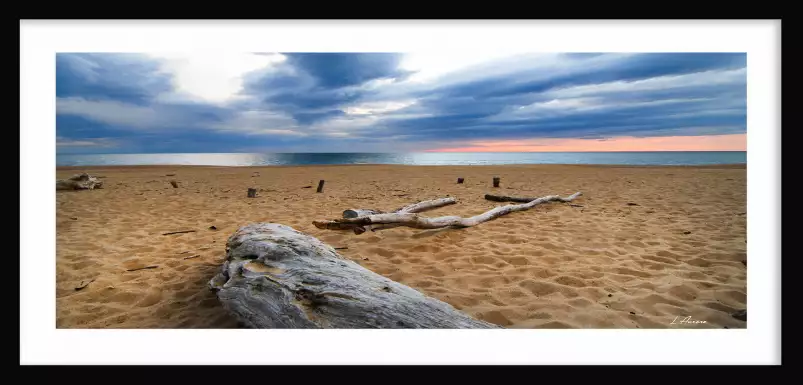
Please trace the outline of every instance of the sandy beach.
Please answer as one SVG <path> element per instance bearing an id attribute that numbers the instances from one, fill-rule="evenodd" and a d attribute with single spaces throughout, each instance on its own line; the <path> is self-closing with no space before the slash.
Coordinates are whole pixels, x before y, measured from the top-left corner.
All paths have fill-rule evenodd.
<path id="1" fill-rule="evenodd" d="M 226 239 L 239 227 L 254 222 L 278 222 L 309 234 L 335 247 L 348 247 L 339 253 L 371 270 L 446 302 L 475 317 L 509 328 L 746 328 L 746 324 L 729 314 L 746 306 L 746 170 L 744 165 L 659 167 L 524 165 L 506 166 L 414 166 L 356 165 L 348 166 L 236 167 L 165 166 L 107 167 L 58 167 L 58 179 L 82 172 L 101 177 L 105 184 L 100 190 L 56 192 L 57 328 L 229 328 L 238 327 L 206 285 L 224 260 Z M 391 210 L 410 203 L 447 196 L 455 197 L 459 203 L 421 214 L 473 216 L 504 203 L 485 201 L 485 193 L 514 196 L 569 195 L 579 190 L 584 195 L 572 204 L 549 203 L 465 229 L 425 230 L 398 228 L 360 234 L 314 228 L 312 220 L 337 218 L 348 208 Z M 249 186 L 259 189 L 256 199 L 245 196 Z M 323 193 L 314 192 L 319 179 L 326 179 Z M 501 188 L 491 187 L 492 176 L 501 176 Z M 704 323 L 678 324 L 685 316 Z M 196 232 L 161 235 L 186 229 Z M 178 181 L 178 188 L 171 187 L 170 179 Z M 126 271 L 151 265 L 156 268 Z"/>

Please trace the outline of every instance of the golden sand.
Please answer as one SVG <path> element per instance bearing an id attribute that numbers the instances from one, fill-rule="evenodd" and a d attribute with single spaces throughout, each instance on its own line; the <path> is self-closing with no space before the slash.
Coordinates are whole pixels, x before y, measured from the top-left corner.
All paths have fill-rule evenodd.
<path id="1" fill-rule="evenodd" d="M 224 259 L 226 239 L 239 227 L 252 222 L 277 222 L 310 234 L 335 247 L 348 247 L 338 252 L 369 269 L 446 302 L 475 317 L 510 328 L 743 328 L 747 325 L 729 314 L 746 306 L 746 170 L 744 166 L 665 167 L 565 166 L 551 165 L 481 166 L 351 166 L 273 167 L 213 167 L 163 166 L 58 168 L 59 179 L 84 171 L 104 178 L 103 190 L 57 192 L 57 328 L 229 328 L 238 326 L 206 286 Z M 453 195 L 459 203 L 422 214 L 428 216 L 452 215 L 471 216 L 505 203 L 484 200 L 484 193 L 518 196 L 570 195 L 579 190 L 585 195 L 571 203 L 549 203 L 465 229 L 429 230 L 398 228 L 356 235 L 351 232 L 316 229 L 312 220 L 337 218 L 348 208 L 391 210 L 414 202 Z M 257 198 L 246 198 L 248 187 L 259 188 Z M 323 193 L 314 192 L 319 179 L 326 179 Z M 491 187 L 492 176 L 501 176 L 501 188 Z M 677 323 L 685 317 L 706 323 Z M 189 233 L 161 235 L 180 230 L 197 230 Z M 169 180 L 177 180 L 179 188 L 171 187 Z"/>

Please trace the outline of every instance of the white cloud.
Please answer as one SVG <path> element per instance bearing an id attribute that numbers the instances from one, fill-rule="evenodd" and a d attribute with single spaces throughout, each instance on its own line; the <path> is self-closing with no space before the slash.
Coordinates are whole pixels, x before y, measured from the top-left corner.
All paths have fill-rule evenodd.
<path id="1" fill-rule="evenodd" d="M 479 51 L 447 52 L 433 52 L 407 53 L 400 64 L 400 69 L 418 71 L 409 80 L 413 82 L 431 82 L 447 75 L 472 69 L 482 68 L 486 70 L 501 69 L 506 73 L 520 70 L 522 66 L 530 68 L 541 60 L 545 62 L 557 57 L 557 54 L 540 54 L 506 51 L 495 51 Z M 505 61 L 508 66 L 496 66 L 491 64 L 500 61 Z M 511 57 L 517 59 L 510 62 Z"/>
<path id="2" fill-rule="evenodd" d="M 599 97 L 590 97 L 586 98 L 554 99 L 544 102 L 539 102 L 524 106 L 518 107 L 508 108 L 498 115 L 510 115 L 513 117 L 525 117 L 528 119 L 533 119 L 548 118 L 581 112 L 586 112 L 605 109 L 617 109 L 637 107 L 643 107 L 684 103 L 713 101 L 717 99 L 707 98 L 667 99 L 644 101 L 625 101 L 614 99 L 607 99 Z"/>
<path id="3" fill-rule="evenodd" d="M 238 113 L 236 117 L 225 122 L 209 125 L 208 128 L 219 131 L 237 132 L 255 135 L 271 135 L 294 136 L 307 136 L 307 133 L 300 131 L 298 126 L 294 119 L 284 113 L 260 110 L 250 110 Z"/>
<path id="4" fill-rule="evenodd" d="M 677 88 L 689 86 L 735 84 L 744 83 L 746 79 L 746 68 L 722 71 L 710 71 L 674 76 L 664 76 L 634 81 L 620 81 L 573 87 L 550 91 L 544 94 L 559 98 L 565 98 L 621 92 L 634 92 Z"/>
<path id="5" fill-rule="evenodd" d="M 256 70 L 263 69 L 286 59 L 282 54 L 228 53 L 222 52 L 193 52 L 191 53 L 168 53 L 148 54 L 162 62 L 162 70 L 173 75 L 176 92 L 197 100 L 213 103 L 223 103 L 236 98 L 243 85 L 242 78 L 245 74 Z M 166 98 L 180 99 L 180 96 L 173 95 Z"/>
<path id="6" fill-rule="evenodd" d="M 408 107 L 418 102 L 415 100 L 404 100 L 400 101 L 395 101 L 373 102 L 364 103 L 344 108 L 343 111 L 348 115 L 370 115 L 387 113 Z"/>

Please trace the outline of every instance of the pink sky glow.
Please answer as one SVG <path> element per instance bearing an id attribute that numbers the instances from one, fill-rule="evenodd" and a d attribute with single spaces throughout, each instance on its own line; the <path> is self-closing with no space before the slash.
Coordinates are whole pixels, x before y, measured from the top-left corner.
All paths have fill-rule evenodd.
<path id="1" fill-rule="evenodd" d="M 428 152 L 605 152 L 628 151 L 746 151 L 746 134 L 731 134 L 729 135 L 688 136 L 643 137 L 617 137 L 602 139 L 549 138 L 543 139 L 478 141 L 470 142 L 465 146 L 461 147 L 433 149 Z"/>

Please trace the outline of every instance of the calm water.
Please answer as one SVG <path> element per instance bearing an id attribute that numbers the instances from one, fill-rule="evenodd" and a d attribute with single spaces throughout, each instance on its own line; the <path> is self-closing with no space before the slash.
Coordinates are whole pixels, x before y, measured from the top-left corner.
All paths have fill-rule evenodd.
<path id="1" fill-rule="evenodd" d="M 289 165 L 358 164 L 452 165 L 534 164 L 603 164 L 626 165 L 693 165 L 716 164 L 746 164 L 746 152 L 600 152 L 596 153 L 584 152 L 562 153 L 268 153 L 262 154 L 238 153 L 141 154 L 123 154 L 57 155 L 57 166 L 122 165 L 202 165 L 225 166 Z"/>

